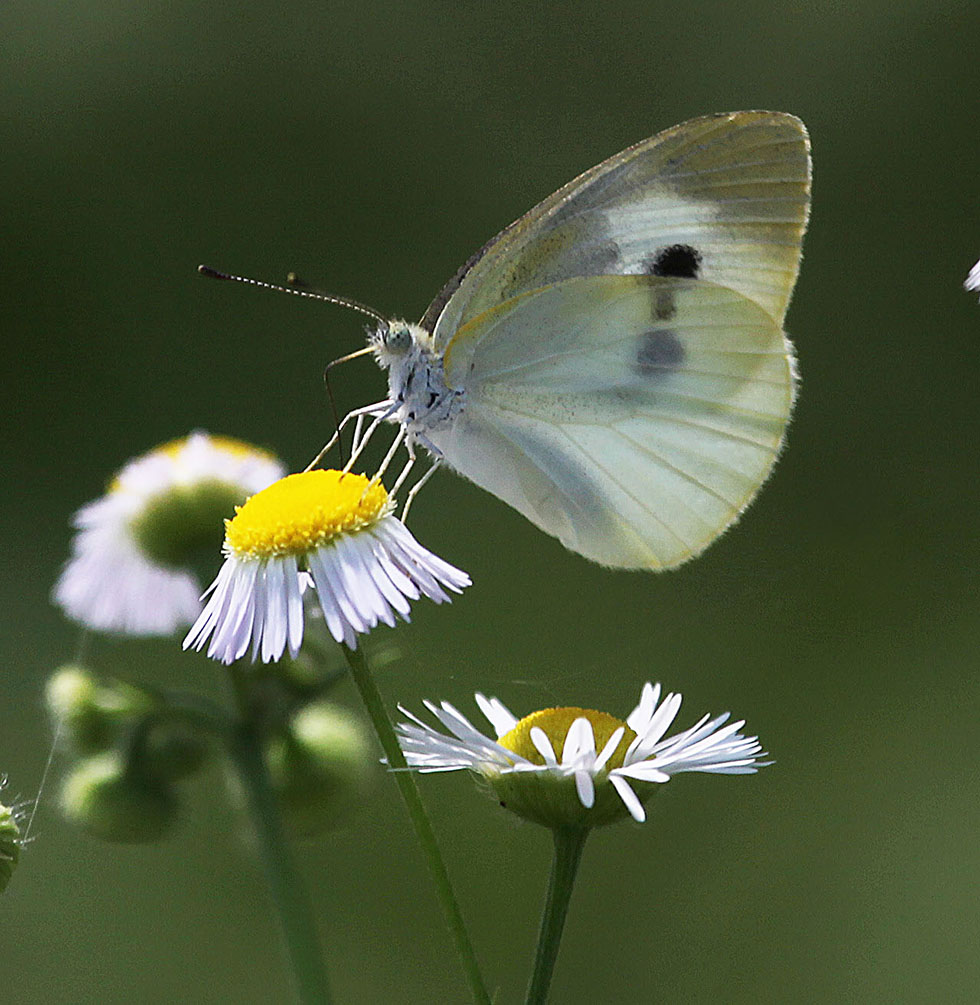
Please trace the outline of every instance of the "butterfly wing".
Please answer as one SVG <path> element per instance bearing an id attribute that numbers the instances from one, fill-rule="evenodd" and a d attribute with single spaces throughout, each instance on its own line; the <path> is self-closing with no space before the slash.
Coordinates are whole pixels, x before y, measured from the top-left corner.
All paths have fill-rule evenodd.
<path id="1" fill-rule="evenodd" d="M 459 328 L 487 310 L 523 293 L 574 277 L 611 274 L 703 279 L 732 289 L 758 304 L 781 326 L 798 271 L 802 238 L 808 214 L 810 182 L 809 142 L 804 125 L 791 114 L 747 110 L 704 117 L 671 128 L 616 155 L 570 182 L 490 241 L 463 266 L 427 310 L 421 324 L 433 333 L 436 347 L 443 351 Z"/>
<path id="2" fill-rule="evenodd" d="M 737 517 L 765 479 L 779 450 L 793 399 L 792 355 L 778 323 L 761 306 L 736 291 L 699 280 L 643 276 L 594 276 L 566 280 L 513 298 L 481 314 L 457 332 L 444 355 L 449 385 L 465 388 L 465 408 L 453 422 L 428 434 L 451 466 L 509 504 L 569 548 L 607 566 L 668 569 L 696 554 Z"/>

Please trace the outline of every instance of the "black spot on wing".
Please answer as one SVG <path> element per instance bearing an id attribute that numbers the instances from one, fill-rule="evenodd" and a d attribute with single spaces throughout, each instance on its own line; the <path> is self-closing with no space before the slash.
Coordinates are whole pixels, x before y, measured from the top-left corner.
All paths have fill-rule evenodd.
<path id="1" fill-rule="evenodd" d="M 666 328 L 658 328 L 644 332 L 638 339 L 634 366 L 634 370 L 639 376 L 650 377 L 669 374 L 679 368 L 685 360 L 685 352 L 682 342 L 673 330 Z"/>
<path id="2" fill-rule="evenodd" d="M 694 279 L 698 278 L 702 261 L 702 256 L 694 247 L 684 244 L 675 244 L 658 250 L 646 260 L 645 265 L 647 274 L 656 276 Z"/>

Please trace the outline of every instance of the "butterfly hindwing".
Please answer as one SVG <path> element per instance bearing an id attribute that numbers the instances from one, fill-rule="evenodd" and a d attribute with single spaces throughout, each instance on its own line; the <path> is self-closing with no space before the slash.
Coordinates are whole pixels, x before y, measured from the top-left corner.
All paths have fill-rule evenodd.
<path id="1" fill-rule="evenodd" d="M 485 312 L 460 329 L 447 348 L 444 365 L 448 384 L 466 389 L 466 408 L 448 428 L 432 431 L 432 441 L 453 467 L 506 502 L 570 548 L 604 564 L 623 567 L 669 568 L 696 554 L 736 518 L 764 480 L 780 448 L 793 397 L 792 357 L 779 325 L 764 308 L 735 291 L 699 280 L 649 276 L 597 276 L 571 279 L 519 295 Z"/>
<path id="2" fill-rule="evenodd" d="M 647 275 L 674 278 L 697 278 L 734 289 L 763 308 L 781 326 L 798 270 L 801 242 L 808 214 L 810 177 L 809 145 L 805 127 L 796 117 L 784 113 L 747 111 L 708 116 L 676 126 L 619 153 L 566 185 L 494 238 L 467 263 L 433 302 L 422 321 L 433 332 L 437 348 L 444 349 L 458 329 L 485 311 L 524 293 L 574 277 L 596 275 Z"/>

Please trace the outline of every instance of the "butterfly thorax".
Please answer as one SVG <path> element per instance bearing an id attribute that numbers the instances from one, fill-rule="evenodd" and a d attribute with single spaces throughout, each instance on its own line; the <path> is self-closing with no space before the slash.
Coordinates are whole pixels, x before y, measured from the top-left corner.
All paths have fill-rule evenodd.
<path id="1" fill-rule="evenodd" d="M 394 408 L 389 419 L 404 426 L 411 440 L 430 446 L 426 433 L 446 425 L 462 412 L 464 407 L 464 391 L 450 387 L 446 384 L 442 357 L 434 347 L 431 334 L 419 325 L 394 319 L 373 333 L 370 340 L 378 365 L 388 371 L 389 398 Z"/>

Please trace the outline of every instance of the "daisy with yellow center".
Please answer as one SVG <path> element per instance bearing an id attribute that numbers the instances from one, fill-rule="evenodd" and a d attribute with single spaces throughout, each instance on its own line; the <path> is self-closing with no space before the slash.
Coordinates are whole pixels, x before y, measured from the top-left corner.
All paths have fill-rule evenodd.
<path id="1" fill-rule="evenodd" d="M 165 636 L 193 622 L 200 612 L 201 585 L 192 565 L 201 554 L 212 553 L 221 539 L 222 520 L 232 512 L 235 505 L 283 475 L 283 467 L 273 455 L 238 440 L 196 432 L 185 438 L 169 442 L 127 463 L 113 478 L 105 495 L 81 508 L 72 519 L 77 532 L 71 544 L 71 554 L 53 590 L 53 600 L 72 618 L 95 630 L 139 636 Z"/>
<path id="2" fill-rule="evenodd" d="M 497 699 L 475 694 L 476 703 L 495 731 L 495 740 L 483 734 L 449 703 L 424 703 L 449 735 L 399 707 L 411 721 L 399 725 L 399 740 L 409 766 L 423 773 L 467 769 L 484 778 L 505 807 L 523 817 L 553 828 L 592 828 L 629 816 L 641 823 L 647 818 L 643 804 L 654 789 L 644 783 L 664 783 L 677 773 L 693 771 L 724 774 L 752 774 L 767 763 L 757 737 L 740 735 L 744 720 L 725 725 L 730 715 L 706 716 L 685 731 L 664 739 L 681 706 L 681 695 L 669 692 L 661 701 L 661 685 L 644 684 L 639 704 L 623 722 L 603 712 L 572 707 L 544 709 L 519 720 Z M 633 785 L 641 783 L 639 795 Z"/>
<path id="3" fill-rule="evenodd" d="M 278 661 L 287 647 L 293 656 L 299 651 L 304 631 L 303 592 L 312 585 L 333 639 L 355 649 L 357 637 L 382 623 L 394 626 L 396 613 L 408 621 L 411 602 L 424 595 L 440 603 L 450 599 L 444 587 L 457 593 L 470 584 L 468 576 L 423 548 L 393 514 L 393 504 L 383 486 L 360 475 L 330 470 L 314 470 L 287 476 L 251 498 L 226 523 L 224 550 L 225 562 L 210 589 L 208 603 L 184 640 L 184 648 L 207 649 L 209 656 L 228 664 L 250 652 L 252 660 Z"/>

